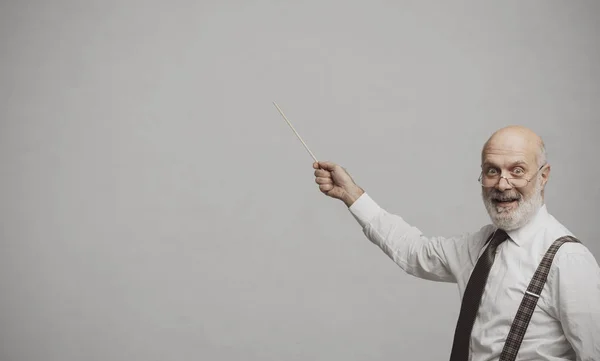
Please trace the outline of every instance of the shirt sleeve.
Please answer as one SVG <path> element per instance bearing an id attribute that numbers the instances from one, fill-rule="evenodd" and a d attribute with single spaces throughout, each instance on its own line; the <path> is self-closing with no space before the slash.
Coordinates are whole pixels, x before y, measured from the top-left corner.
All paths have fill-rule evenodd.
<path id="1" fill-rule="evenodd" d="M 577 354 L 577 361 L 596 361 L 600 359 L 600 269 L 593 255 L 586 248 L 579 244 L 566 244 L 562 246 L 566 252 L 562 253 L 562 248 L 556 256 L 558 261 L 549 276 L 548 281 L 552 282 L 553 290 L 554 307 L 562 326 L 565 336 Z"/>
<path id="2" fill-rule="evenodd" d="M 381 248 L 397 265 L 410 275 L 421 278 L 435 281 L 456 283 L 459 275 L 467 268 L 471 269 L 477 257 L 476 251 L 470 249 L 469 244 L 483 236 L 479 234 L 466 234 L 453 237 L 425 237 L 419 229 L 408 224 L 402 217 L 390 213 L 381 208 L 367 193 L 364 193 L 348 208 L 362 228 L 363 232 L 370 241 Z"/>

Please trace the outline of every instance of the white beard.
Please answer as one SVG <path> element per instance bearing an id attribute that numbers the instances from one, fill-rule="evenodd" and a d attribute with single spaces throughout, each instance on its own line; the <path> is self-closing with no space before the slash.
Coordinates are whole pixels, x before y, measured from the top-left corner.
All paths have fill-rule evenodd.
<path id="1" fill-rule="evenodd" d="M 515 209 L 511 210 L 498 206 L 493 203 L 491 195 L 482 194 L 485 207 L 492 221 L 497 227 L 506 231 L 509 231 L 517 229 L 525 225 L 532 219 L 543 204 L 542 191 L 542 186 L 540 180 L 536 179 L 535 187 L 532 196 L 528 199 L 519 198 L 517 206 Z"/>

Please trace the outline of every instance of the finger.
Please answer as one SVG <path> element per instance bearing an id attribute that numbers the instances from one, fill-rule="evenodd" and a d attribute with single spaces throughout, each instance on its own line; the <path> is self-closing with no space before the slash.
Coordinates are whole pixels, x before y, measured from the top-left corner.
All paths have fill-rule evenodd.
<path id="1" fill-rule="evenodd" d="M 313 168 L 318 169 L 319 169 L 319 163 L 317 162 L 313 162 Z"/>
<path id="2" fill-rule="evenodd" d="M 323 185 L 324 184 L 333 184 L 333 182 L 331 178 L 327 178 L 317 177 L 315 180 L 316 183 L 319 184 Z"/>
<path id="3" fill-rule="evenodd" d="M 319 161 L 318 163 L 320 168 L 325 170 L 332 171 L 338 166 L 338 165 L 332 162 L 326 161 Z"/>
<path id="4" fill-rule="evenodd" d="M 323 192 L 328 192 L 333 189 L 333 185 L 329 184 L 323 184 L 319 186 L 319 189 Z"/>
<path id="5" fill-rule="evenodd" d="M 327 177 L 331 178 L 331 173 L 328 171 L 323 170 L 321 169 L 317 169 L 314 173 L 315 176 L 318 177 Z"/>

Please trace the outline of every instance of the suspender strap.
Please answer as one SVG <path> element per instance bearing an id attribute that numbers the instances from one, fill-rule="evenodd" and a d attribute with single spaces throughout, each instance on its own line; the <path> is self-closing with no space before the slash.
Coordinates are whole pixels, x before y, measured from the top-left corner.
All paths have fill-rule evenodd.
<path id="1" fill-rule="evenodd" d="M 516 357 L 531 318 L 534 311 L 543 288 L 546 282 L 554 257 L 559 249 L 564 243 L 571 242 L 580 242 L 576 238 L 569 236 L 565 236 L 558 239 L 550 246 L 538 267 L 525 293 L 516 315 L 513 321 L 499 361 L 514 361 Z"/>

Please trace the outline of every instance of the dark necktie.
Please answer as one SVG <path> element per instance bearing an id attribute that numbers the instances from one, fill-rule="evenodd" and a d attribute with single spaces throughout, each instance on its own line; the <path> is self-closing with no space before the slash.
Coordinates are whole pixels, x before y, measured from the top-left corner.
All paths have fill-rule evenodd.
<path id="1" fill-rule="evenodd" d="M 498 246 L 509 237 L 505 231 L 499 229 L 492 235 L 488 246 L 482 254 L 472 272 L 464 293 L 459 316 L 455 332 L 450 361 L 468 361 L 469 357 L 469 352 L 470 340 L 472 329 L 479 307 L 481 299 L 487 280 L 489 273 L 495 258 L 495 253 Z"/>

